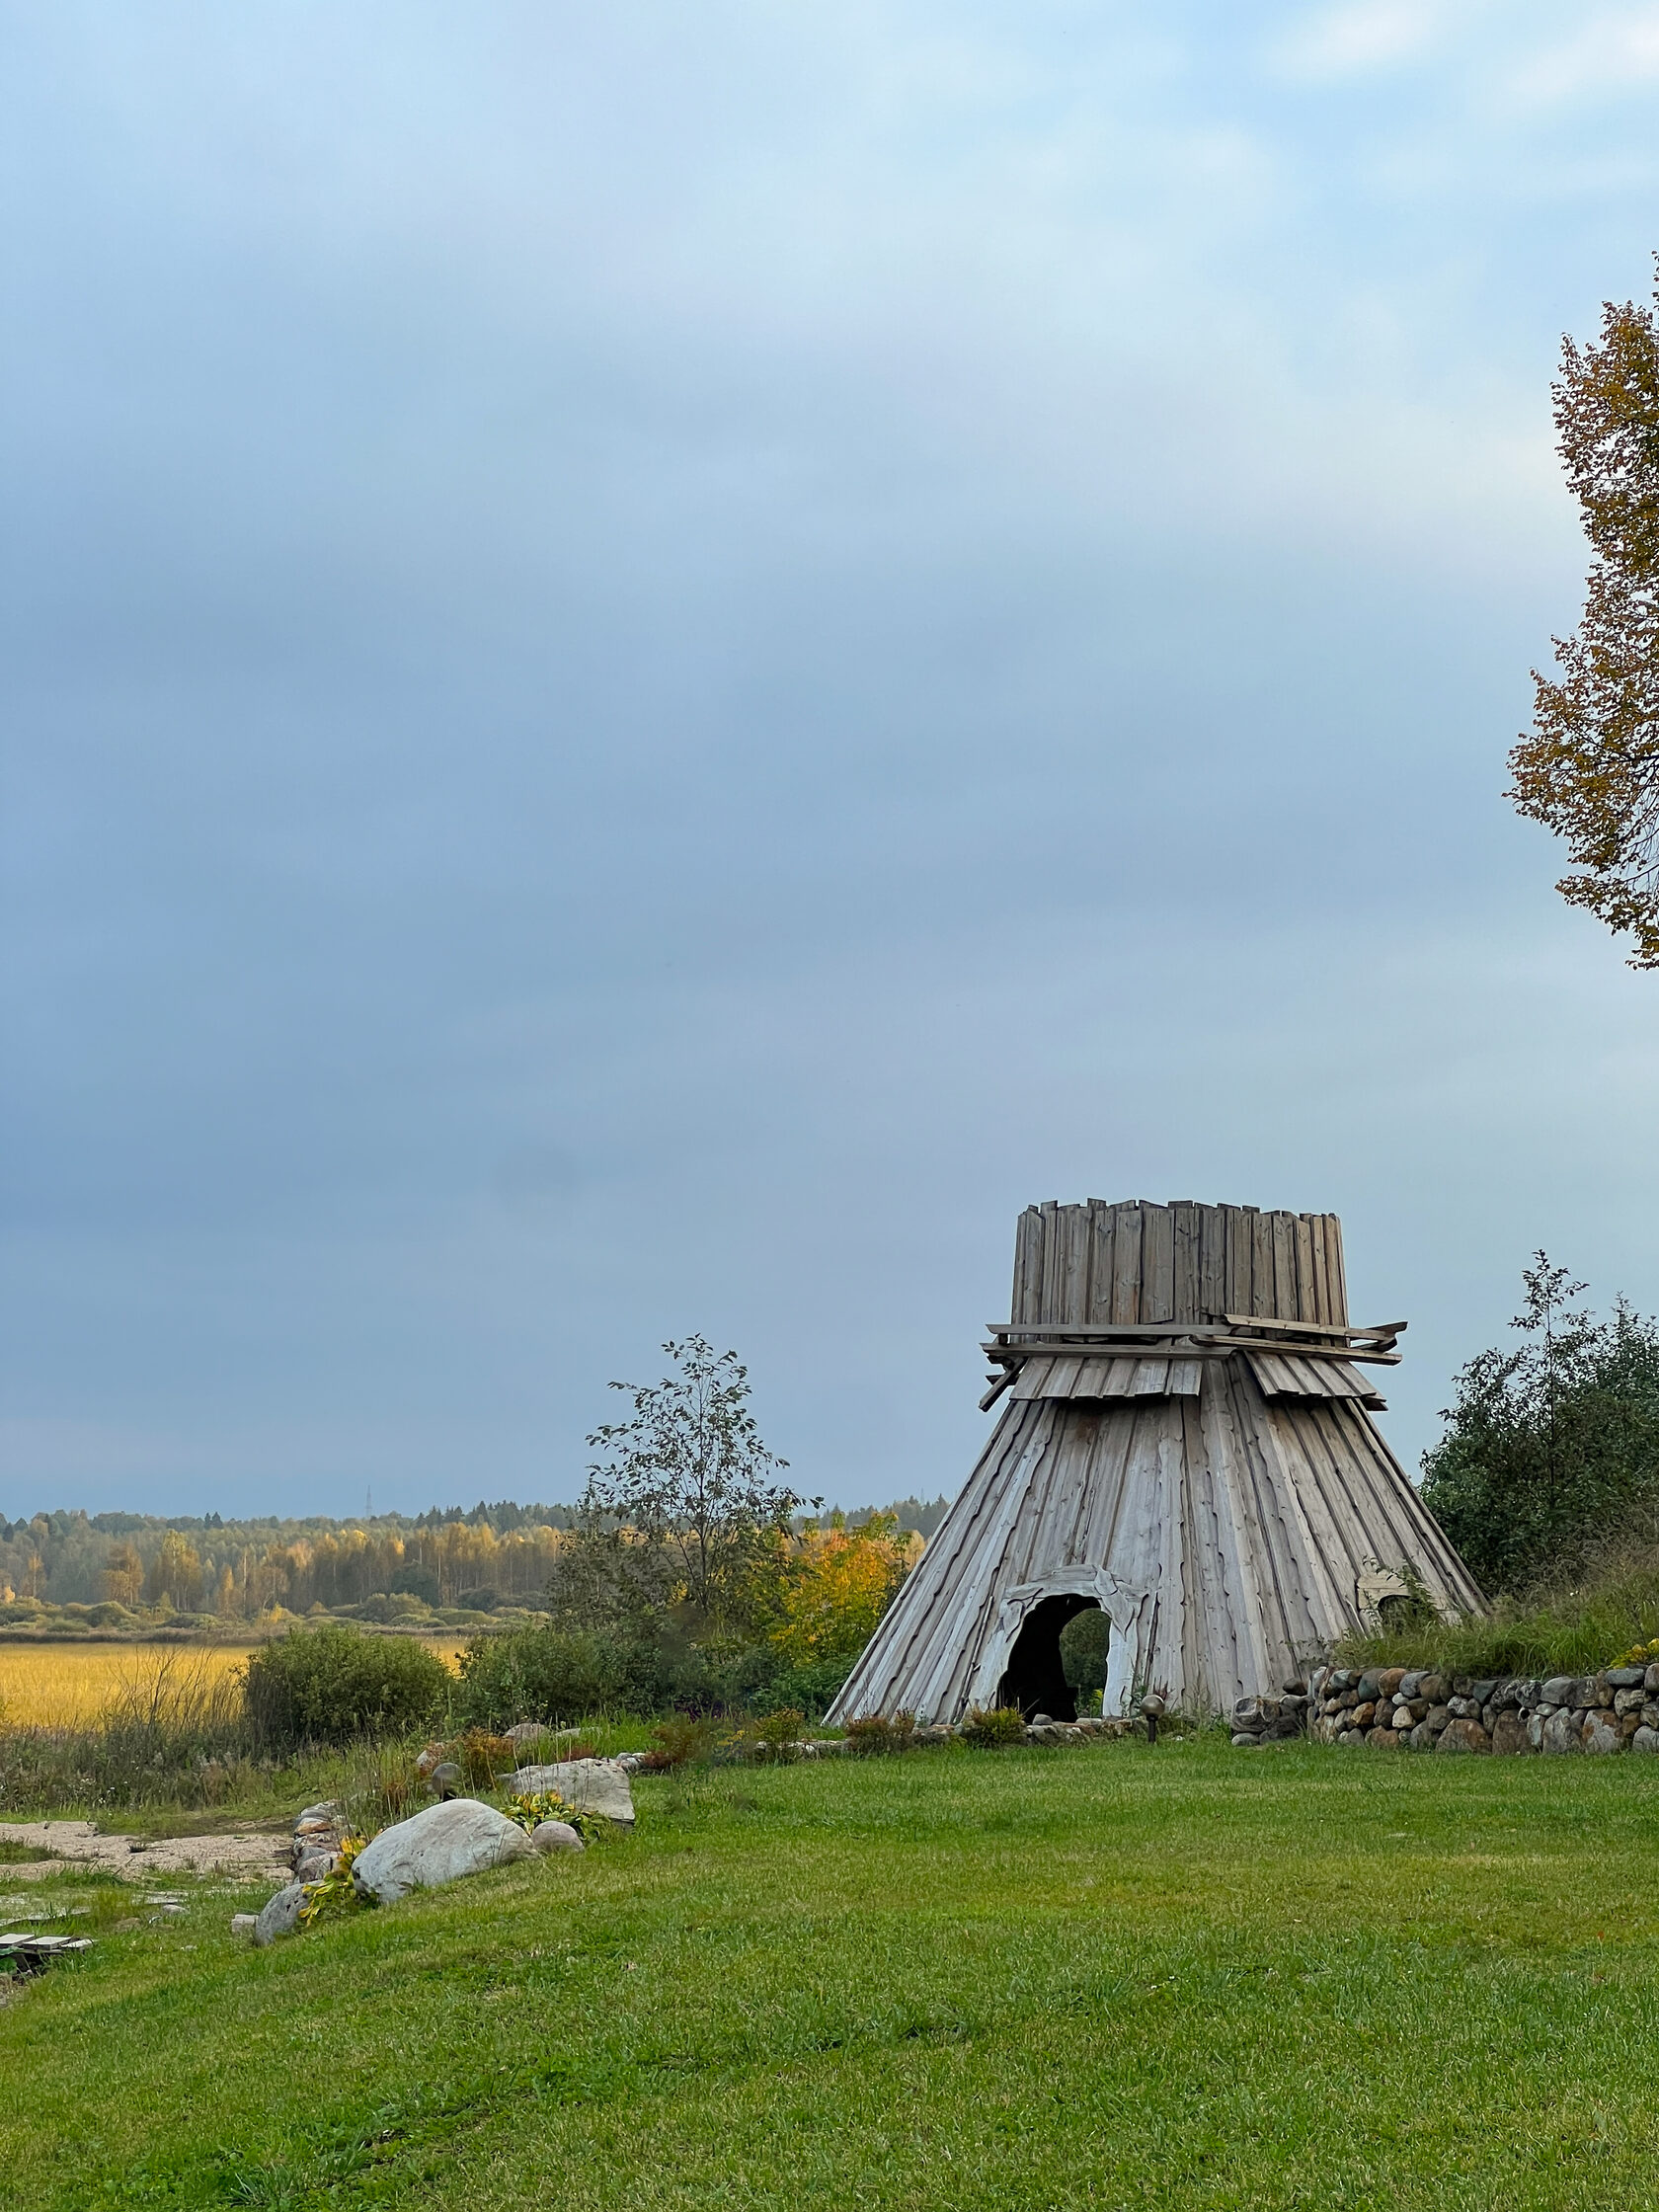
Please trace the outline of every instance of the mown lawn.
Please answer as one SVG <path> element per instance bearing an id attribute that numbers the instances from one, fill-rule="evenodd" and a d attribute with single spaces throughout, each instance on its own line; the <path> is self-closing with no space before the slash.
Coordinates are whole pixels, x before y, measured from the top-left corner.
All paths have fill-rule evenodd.
<path id="1" fill-rule="evenodd" d="M 1443 1760 L 1296 1747 L 1246 1756 L 1213 1741 L 1048 1752 L 951 1753 L 642 1783 L 640 1832 L 570 1860 L 514 1868 L 252 1954 L 228 1937 L 229 1895 L 201 1895 L 182 1921 L 106 1935 L 85 1965 L 61 1968 L 0 2014 L 0 2201 L 13 2208 L 147 2205 L 696 2208 L 1071 2207 L 1637 2208 L 1659 2203 L 1659 1760 Z"/>

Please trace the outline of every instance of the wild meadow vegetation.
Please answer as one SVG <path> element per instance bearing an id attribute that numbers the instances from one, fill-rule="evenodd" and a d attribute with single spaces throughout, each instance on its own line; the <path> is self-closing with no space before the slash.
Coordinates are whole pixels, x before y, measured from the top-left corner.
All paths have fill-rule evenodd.
<path id="1" fill-rule="evenodd" d="M 1542 1676 L 1593 1672 L 1659 1639 L 1659 1325 L 1619 1303 L 1606 1321 L 1573 1302 L 1585 1288 L 1540 1252 L 1524 1274 L 1525 1304 L 1514 1324 L 1518 1342 L 1480 1354 L 1462 1370 L 1444 1435 L 1425 1457 L 1422 1495 L 1493 1598 L 1489 1615 L 1446 1623 L 1424 1605 L 1392 1605 L 1378 1633 L 1351 1638 L 1341 1653 L 1346 1664 L 1431 1666 L 1453 1676 Z"/>

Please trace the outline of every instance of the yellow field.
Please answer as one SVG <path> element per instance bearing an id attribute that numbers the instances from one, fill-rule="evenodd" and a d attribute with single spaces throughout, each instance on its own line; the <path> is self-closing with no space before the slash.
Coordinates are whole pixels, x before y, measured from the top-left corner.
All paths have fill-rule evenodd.
<path id="1" fill-rule="evenodd" d="M 153 1686 L 159 1670 L 166 1668 L 176 1682 L 210 1683 L 245 1664 L 251 1646 L 162 1646 L 138 1644 L 29 1644 L 0 1642 L 0 1722 L 55 1726 L 91 1717 L 120 1693 Z M 431 1647 L 451 1666 L 465 1641 L 434 1640 Z"/>

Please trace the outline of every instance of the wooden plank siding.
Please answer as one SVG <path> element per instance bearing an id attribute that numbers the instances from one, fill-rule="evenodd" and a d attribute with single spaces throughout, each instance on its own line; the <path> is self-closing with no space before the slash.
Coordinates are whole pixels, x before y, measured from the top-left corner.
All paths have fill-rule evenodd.
<path id="1" fill-rule="evenodd" d="M 1280 1345 L 1190 1357 L 1159 1341 L 1040 1353 L 1025 1361 L 977 1466 L 849 1678 L 830 1717 L 912 1709 L 924 1720 L 957 1720 L 1000 1665 L 1024 1609 L 1050 1587 L 1098 1595 L 1131 1658 L 1133 1678 L 1188 1709 L 1222 1710 L 1242 1693 L 1274 1692 L 1317 1649 L 1359 1625 L 1357 1578 L 1410 1567 L 1445 1614 L 1480 1610 L 1483 1597 L 1369 1417 L 1380 1401 L 1369 1379 L 1343 1359 L 1306 1357 Z M 1016 1229 L 1012 1318 L 1027 1326 L 1200 1324 L 1226 1312 L 1347 1328 L 1345 1263 L 1338 1218 L 1198 1204 L 1090 1203 L 1027 1208 Z"/>

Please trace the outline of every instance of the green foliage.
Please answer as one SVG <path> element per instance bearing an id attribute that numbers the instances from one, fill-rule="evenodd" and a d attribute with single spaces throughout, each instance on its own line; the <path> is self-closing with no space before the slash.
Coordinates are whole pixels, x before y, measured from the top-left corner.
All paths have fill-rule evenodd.
<path id="1" fill-rule="evenodd" d="M 857 1654 L 853 1658 L 839 1657 L 792 1665 L 772 1676 L 769 1685 L 770 1694 L 783 1703 L 798 1706 L 813 1720 L 821 1719 L 848 1679 Z"/>
<path id="2" fill-rule="evenodd" d="M 510 1795 L 505 1802 L 503 1810 L 528 1834 L 544 1822 L 559 1821 L 573 1828 L 585 1843 L 599 1833 L 605 1822 L 604 1817 L 576 1808 L 555 1791 L 542 1791 Z"/>
<path id="3" fill-rule="evenodd" d="M 1024 1742 L 1025 1719 L 1017 1707 L 999 1707 L 987 1710 L 974 1706 L 961 1725 L 961 1739 L 977 1749 L 999 1749 Z"/>
<path id="4" fill-rule="evenodd" d="M 1617 1517 L 1645 1502 L 1659 1502 L 1659 1323 L 1638 1317 L 1620 1301 L 1606 1323 L 1568 1303 L 1583 1289 L 1540 1252 L 1524 1275 L 1527 1304 L 1513 1325 L 1524 1337 L 1519 1349 L 1484 1351 L 1462 1371 L 1447 1432 L 1424 1458 L 1424 1499 L 1480 1581 L 1490 1590 L 1514 1591 L 1580 1565 L 1608 1536 Z"/>
<path id="5" fill-rule="evenodd" d="M 1490 1615 L 1444 1622 L 1425 1610 L 1378 1634 L 1345 1639 L 1335 1654 L 1343 1665 L 1366 1667 L 1431 1667 L 1450 1676 L 1488 1677 L 1586 1674 L 1620 1662 L 1624 1654 L 1659 1637 L 1659 1521 L 1642 1514 L 1628 1537 L 1601 1546 L 1572 1578 L 1497 1602 Z"/>
<path id="6" fill-rule="evenodd" d="M 717 1356 L 704 1338 L 695 1335 L 663 1347 L 678 1371 L 656 1385 L 610 1384 L 634 1400 L 631 1418 L 602 1426 L 588 1439 L 603 1456 L 593 1462 L 575 1528 L 561 1551 L 550 1591 L 558 1610 L 572 1626 L 624 1631 L 673 1612 L 692 1632 L 718 1637 L 752 1629 L 762 1569 L 776 1556 L 803 1498 L 774 1478 L 788 1464 L 767 1452 L 750 1409 L 747 1371 L 731 1351 Z"/>
<path id="7" fill-rule="evenodd" d="M 307 1744 L 343 1744 L 370 1734 L 404 1734 L 428 1724 L 445 1707 L 452 1686 L 448 1672 L 436 1655 L 411 1637 L 370 1637 L 349 1624 L 330 1622 L 296 1628 L 261 1647 L 250 1657 L 243 1690 L 248 1719 L 261 1743 L 288 1751 Z"/>
<path id="8" fill-rule="evenodd" d="M 509 1738 L 493 1734 L 488 1729 L 470 1728 L 463 1733 L 456 1749 L 456 1756 L 466 1781 L 473 1787 L 491 1788 L 499 1775 L 511 1773 L 517 1764 L 515 1747 Z"/>
<path id="9" fill-rule="evenodd" d="M 1593 551 L 1583 615 L 1574 637 L 1554 640 L 1559 681 L 1536 673 L 1535 729 L 1511 752 L 1517 809 L 1564 837 L 1574 870 L 1556 885 L 1563 896 L 1636 940 L 1631 966 L 1659 968 L 1659 694 L 1653 677 L 1659 665 L 1659 320 L 1651 310 L 1606 302 L 1600 346 L 1564 340 L 1561 376 L 1553 388 L 1560 450 Z"/>
<path id="10" fill-rule="evenodd" d="M 343 1838 L 336 1866 L 325 1876 L 306 1886 L 298 1917 L 302 1927 L 311 1928 L 323 1922 L 349 1916 L 374 1907 L 377 1901 L 371 1892 L 359 1890 L 351 1877 L 353 1865 L 369 1839 L 364 1834 L 356 1833 Z"/>
<path id="11" fill-rule="evenodd" d="M 847 1723 L 844 1733 L 851 1752 L 856 1756 L 879 1756 L 902 1752 L 911 1747 L 915 1722 L 914 1712 L 902 1710 L 891 1716 L 873 1715 L 856 1718 Z"/>
<path id="12" fill-rule="evenodd" d="M 653 1727 L 651 1734 L 652 1747 L 645 1764 L 653 1771 L 668 1772 L 706 1760 L 712 1752 L 717 1736 L 715 1725 L 706 1717 L 677 1713 Z"/>
<path id="13" fill-rule="evenodd" d="M 558 1726 L 622 1703 L 626 1670 L 616 1647 L 590 1633 L 537 1625 L 475 1638 L 459 1658 L 460 1682 L 455 1700 L 459 1716 L 479 1727 L 504 1728 L 525 1719 Z"/>
<path id="14" fill-rule="evenodd" d="M 1103 1691 L 1106 1679 L 1110 1622 L 1107 1616 L 1098 1606 L 1091 1605 L 1073 1616 L 1060 1632 L 1059 1645 L 1065 1678 L 1072 1691 Z"/>

